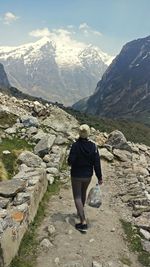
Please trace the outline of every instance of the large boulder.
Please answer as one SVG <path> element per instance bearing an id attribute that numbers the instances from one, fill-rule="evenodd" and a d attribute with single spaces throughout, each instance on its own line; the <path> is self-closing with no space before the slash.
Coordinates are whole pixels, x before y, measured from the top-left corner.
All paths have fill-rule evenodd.
<path id="1" fill-rule="evenodd" d="M 114 155 L 105 148 L 102 148 L 98 151 L 100 151 L 100 155 L 102 159 L 103 158 L 108 161 L 113 161 Z"/>
<path id="2" fill-rule="evenodd" d="M 59 108 L 55 107 L 51 107 L 50 115 L 42 122 L 42 124 L 49 127 L 53 129 L 57 132 L 59 132 L 68 133 L 72 131 L 72 129 L 75 129 L 79 127 L 79 123 L 78 122 L 74 117 L 67 113 L 63 110 Z"/>
<path id="3" fill-rule="evenodd" d="M 46 134 L 42 129 L 39 129 L 37 133 L 32 137 L 32 140 L 36 142 L 37 144 L 43 137 L 47 136 L 47 132 Z"/>
<path id="4" fill-rule="evenodd" d="M 5 197 L 7 198 L 16 196 L 16 194 L 23 191 L 23 190 L 26 186 L 26 181 L 18 179 L 13 179 L 9 180 L 0 182 L 0 195 L 1 197 Z"/>
<path id="5" fill-rule="evenodd" d="M 29 151 L 25 151 L 21 153 L 18 158 L 18 162 L 21 162 L 19 163 L 24 164 L 29 167 L 39 167 L 41 165 L 42 161 L 42 159 L 38 156 Z"/>
<path id="6" fill-rule="evenodd" d="M 48 154 L 55 140 L 56 136 L 54 135 L 49 134 L 45 136 L 44 136 L 37 144 L 34 149 L 35 154 L 36 154 L 43 158 L 46 154 Z"/>
<path id="7" fill-rule="evenodd" d="M 24 127 L 32 127 L 30 126 L 38 127 L 39 125 L 38 119 L 35 117 L 27 115 L 25 115 L 20 118 L 20 122 L 22 123 Z"/>
<path id="8" fill-rule="evenodd" d="M 150 212 L 146 212 L 139 217 L 135 219 L 135 225 L 146 230 L 150 231 Z"/>
<path id="9" fill-rule="evenodd" d="M 113 153 L 115 156 L 117 158 L 121 161 L 126 162 L 127 161 L 131 161 L 132 157 L 132 154 L 125 150 L 115 149 L 114 148 Z"/>
<path id="10" fill-rule="evenodd" d="M 106 142 L 106 144 L 110 145 L 114 148 L 119 149 L 127 150 L 131 152 L 132 150 L 128 143 L 127 142 L 127 141 L 123 133 L 117 130 L 114 131 L 110 133 Z"/>

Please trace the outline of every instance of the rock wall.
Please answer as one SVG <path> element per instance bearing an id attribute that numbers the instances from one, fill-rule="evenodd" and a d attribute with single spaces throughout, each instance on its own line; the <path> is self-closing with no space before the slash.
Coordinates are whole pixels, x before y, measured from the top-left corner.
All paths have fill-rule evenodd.
<path id="1" fill-rule="evenodd" d="M 118 187 L 118 192 L 116 192 L 116 203 L 118 198 L 120 199 L 123 207 L 124 205 L 128 207 L 132 215 L 124 219 L 128 221 L 132 222 L 133 225 L 139 228 L 141 235 L 141 240 L 143 247 L 143 249 L 150 253 L 150 147 L 142 144 L 135 144 L 127 141 L 121 132 L 115 131 L 111 133 L 103 144 L 101 143 L 100 153 L 102 158 L 108 161 L 112 165 L 115 170 L 116 177 L 114 178 Z"/>
<path id="2" fill-rule="evenodd" d="M 30 223 L 33 221 L 38 209 L 39 204 L 47 189 L 48 182 L 51 186 L 57 176 L 62 180 L 65 179 L 66 171 L 60 170 L 65 160 L 68 143 L 75 138 L 78 126 L 78 122 L 71 116 L 59 108 L 50 104 L 46 104 L 44 105 L 36 101 L 34 102 L 26 100 L 18 100 L 14 97 L 11 98 L 6 95 L 0 94 L 0 112 L 2 112 L 3 116 L 13 114 L 17 115 L 17 122 L 10 126 L 7 124 L 2 126 L 2 131 L 0 131 L 0 141 L 3 142 L 3 139 L 11 139 L 16 138 L 20 140 L 24 139 L 33 146 L 33 151 L 24 151 L 20 153 L 17 160 L 18 166 L 18 173 L 10 180 L 0 182 L 0 267 L 7 267 L 18 251 L 20 243 Z M 12 153 L 7 150 L 2 153 Z"/>
<path id="3" fill-rule="evenodd" d="M 40 202 L 43 196 L 47 189 L 48 182 L 46 176 L 46 170 L 37 168 L 35 169 L 29 169 L 25 172 L 26 176 L 20 173 L 20 178 L 14 178 L 8 181 L 0 182 L 0 207 L 1 205 L 0 214 L 0 252 L 1 250 L 0 259 L 1 267 L 9 265 L 13 257 L 17 254 L 20 243 L 29 225 L 33 220 L 35 216 Z"/>

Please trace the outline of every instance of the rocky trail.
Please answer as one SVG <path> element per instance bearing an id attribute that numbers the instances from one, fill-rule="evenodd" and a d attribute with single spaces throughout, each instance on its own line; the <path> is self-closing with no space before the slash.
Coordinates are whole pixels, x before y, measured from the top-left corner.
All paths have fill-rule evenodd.
<path id="1" fill-rule="evenodd" d="M 0 267 L 55 267 L 141 267 L 141 263 L 146 267 L 150 267 L 150 148 L 144 144 L 135 144 L 127 140 L 122 132 L 115 130 L 109 134 L 95 129 L 91 127 L 90 139 L 97 144 L 101 156 L 104 181 L 102 187 L 103 205 L 97 210 L 86 205 L 86 213 L 90 227 L 85 235 L 75 230 L 75 223 L 78 222 L 70 185 L 69 172 L 66 161 L 72 142 L 77 138 L 79 123 L 75 118 L 57 106 L 48 103 L 44 104 L 35 101 L 21 100 L 0 93 L 0 99 Z M 40 203 L 45 195 L 49 194 L 49 189 L 57 186 L 57 180 L 61 188 L 58 194 L 54 194 L 46 203 L 46 213 L 40 224 L 35 224 L 37 211 L 41 209 Z M 24 236 L 28 235 L 28 230 L 33 223 L 35 228 L 36 248 L 32 247 L 31 234 L 24 245 Z M 20 252 L 23 245 L 29 247 L 28 253 Z M 97 178 L 93 177 L 90 187 L 96 183 Z M 36 256 L 36 262 L 34 265 L 34 256 Z"/>
<path id="2" fill-rule="evenodd" d="M 120 221 L 121 218 L 127 218 L 129 211 L 120 202 L 115 200 L 115 196 L 118 190 L 118 189 L 115 183 L 115 171 L 112 165 L 107 163 L 106 161 L 102 161 L 102 167 L 105 181 L 102 186 L 103 202 L 102 206 L 97 210 L 86 205 L 86 212 L 89 223 L 89 228 L 87 233 L 83 234 L 77 231 L 74 226 L 77 221 L 76 211 L 74 205 L 70 184 L 61 189 L 58 195 L 53 196 L 48 205 L 47 214 L 38 230 L 38 238 L 41 242 L 39 247 L 36 267 L 55 267 L 53 266 L 69 267 L 128 267 L 127 262 L 133 267 L 141 267 L 140 263 L 137 260 L 136 254 L 130 253 Z M 94 176 L 89 188 L 89 189 L 96 183 L 96 179 Z"/>

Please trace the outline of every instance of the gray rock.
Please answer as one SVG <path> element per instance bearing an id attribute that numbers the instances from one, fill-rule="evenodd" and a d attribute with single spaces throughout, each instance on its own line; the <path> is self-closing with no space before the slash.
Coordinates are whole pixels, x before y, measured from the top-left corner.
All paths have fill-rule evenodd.
<path id="1" fill-rule="evenodd" d="M 43 107 L 43 106 L 40 102 L 36 101 L 34 101 L 33 111 L 34 110 L 37 114 Z"/>
<path id="2" fill-rule="evenodd" d="M 147 168 L 148 168 L 148 163 L 146 159 L 146 156 L 143 154 L 141 154 L 139 159 L 139 163 L 142 167 Z"/>
<path id="3" fill-rule="evenodd" d="M 149 176 L 149 171 L 145 168 L 141 166 L 136 163 L 134 163 L 133 166 L 133 172 L 139 176 L 141 175 L 145 177 Z"/>
<path id="4" fill-rule="evenodd" d="M 43 157 L 43 161 L 47 163 L 50 162 L 51 158 L 49 154 L 47 154 Z"/>
<path id="5" fill-rule="evenodd" d="M 20 122 L 22 123 L 24 127 L 32 127 L 30 126 L 38 127 L 39 125 L 38 119 L 35 117 L 27 115 L 25 115 L 20 118 Z"/>
<path id="6" fill-rule="evenodd" d="M 33 137 L 32 135 L 32 140 L 36 142 L 36 143 L 40 141 L 43 137 L 47 136 L 47 132 L 46 134 L 42 129 L 39 129 L 37 133 L 37 135 L 36 133 Z"/>
<path id="7" fill-rule="evenodd" d="M 43 125 L 50 127 L 56 131 L 56 132 L 60 132 L 67 133 L 73 129 L 74 128 L 78 128 L 79 126 L 79 125 L 76 119 L 69 114 L 67 113 L 63 110 L 56 107 L 52 107 L 50 113 L 50 115 L 43 121 L 42 122 Z"/>
<path id="8" fill-rule="evenodd" d="M 9 225 L 9 224 L 6 219 L 5 221 L 4 219 L 0 218 L 0 233 L 1 235 L 4 231 Z"/>
<path id="9" fill-rule="evenodd" d="M 29 151 L 25 151 L 21 153 L 18 158 L 18 162 L 22 163 L 29 167 L 39 167 L 41 165 L 42 161 L 42 159 L 38 156 Z"/>
<path id="10" fill-rule="evenodd" d="M 38 129 L 36 127 L 32 126 L 26 131 L 28 132 L 26 132 L 29 137 L 30 137 L 35 134 L 37 133 Z"/>
<path id="11" fill-rule="evenodd" d="M 56 135 L 50 135 L 50 134 L 46 136 L 41 139 L 35 147 L 34 150 L 35 154 L 36 154 L 43 158 L 46 154 L 48 154 L 54 142 L 56 137 L 54 136 Z"/>
<path id="12" fill-rule="evenodd" d="M 5 218 L 6 217 L 8 213 L 7 210 L 3 209 L 0 209 L 0 218 Z"/>
<path id="13" fill-rule="evenodd" d="M 26 181 L 25 181 L 18 179 L 13 179 L 9 180 L 0 182 L 0 196 L 4 197 L 8 198 L 6 197 L 11 197 L 16 196 L 17 193 L 21 192 L 25 189 L 26 185 Z"/>
<path id="14" fill-rule="evenodd" d="M 65 138 L 61 136 L 57 136 L 55 140 L 55 144 L 58 145 L 62 145 L 68 143 L 68 139 Z"/>
<path id="15" fill-rule="evenodd" d="M 29 168 L 29 169 L 25 171 L 21 171 L 13 177 L 13 179 L 17 179 L 28 180 L 32 177 L 33 178 L 39 175 L 39 170 L 43 170 L 44 169 L 40 167 L 40 169 L 38 168 L 34 169 L 36 168 L 32 169 L 34 168 Z"/>
<path id="16" fill-rule="evenodd" d="M 137 146 L 140 150 L 144 152 L 147 151 L 147 146 L 143 144 L 138 144 Z"/>
<path id="17" fill-rule="evenodd" d="M 143 214 L 142 215 L 135 219 L 135 225 L 137 225 L 137 226 L 146 230 L 150 231 L 150 212 L 147 212 Z"/>
<path id="18" fill-rule="evenodd" d="M 30 194 L 25 192 L 21 193 L 18 193 L 16 197 L 14 199 L 13 204 L 16 205 L 20 205 L 26 202 L 28 202 L 29 204 L 30 198 Z"/>
<path id="19" fill-rule="evenodd" d="M 47 178 L 48 182 L 50 185 L 54 183 L 54 178 L 51 174 L 47 174 Z"/>
<path id="20" fill-rule="evenodd" d="M 105 148 L 101 148 L 100 150 L 100 154 L 101 158 L 103 158 L 107 160 L 108 161 L 112 161 L 114 157 L 112 153 L 110 152 Z"/>
<path id="21" fill-rule="evenodd" d="M 42 162 L 41 165 L 42 168 L 46 168 L 47 166 L 45 162 Z"/>
<path id="22" fill-rule="evenodd" d="M 120 262 L 112 261 L 110 261 L 108 262 L 104 264 L 103 263 L 103 267 L 122 267 L 122 263 Z"/>
<path id="23" fill-rule="evenodd" d="M 47 173 L 53 174 L 54 175 L 58 175 L 59 173 L 58 169 L 54 167 L 50 167 L 52 168 L 48 168 L 46 169 Z"/>
<path id="24" fill-rule="evenodd" d="M 131 152 L 132 150 L 128 143 L 127 142 L 127 141 L 125 137 L 122 132 L 121 132 L 117 130 L 114 131 L 110 133 L 106 142 L 106 144 L 110 145 L 114 148 L 119 149 L 127 150 Z"/>
<path id="25" fill-rule="evenodd" d="M 4 150 L 2 153 L 5 155 L 11 154 L 12 153 L 8 150 Z"/>
<path id="26" fill-rule="evenodd" d="M 146 181 L 149 185 L 150 183 L 150 176 L 148 177 L 146 177 Z"/>
<path id="27" fill-rule="evenodd" d="M 40 177 L 38 176 L 34 176 L 36 177 L 31 177 L 28 181 L 28 186 L 33 186 L 39 182 Z"/>
<path id="28" fill-rule="evenodd" d="M 56 231 L 55 227 L 53 225 L 49 225 L 47 229 L 48 233 L 51 235 L 55 233 Z"/>
<path id="29" fill-rule="evenodd" d="M 9 127 L 11 128 L 7 128 L 5 131 L 5 133 L 10 134 L 15 134 L 16 132 L 16 128 L 14 127 Z"/>
<path id="30" fill-rule="evenodd" d="M 58 145 L 54 145 L 52 148 L 51 152 L 55 154 L 59 154 L 61 150 L 61 149 Z M 55 158 L 55 155 L 54 156 Z"/>
<path id="31" fill-rule="evenodd" d="M 17 211 L 25 213 L 28 211 L 28 204 L 27 203 L 23 203 L 23 204 L 17 206 Z"/>
<path id="32" fill-rule="evenodd" d="M 10 201 L 11 200 L 6 198 L 0 197 L 0 208 L 5 209 L 3 208 L 7 208 L 7 204 L 8 205 Z"/>
<path id="33" fill-rule="evenodd" d="M 50 240 L 46 238 L 42 240 L 40 244 L 40 245 L 43 249 L 47 250 L 54 245 L 49 241 Z"/>
<path id="34" fill-rule="evenodd" d="M 118 149 L 114 149 L 113 152 L 114 155 L 121 161 L 125 162 L 131 160 L 132 156 L 131 153 L 130 153 L 127 151 Z"/>
<path id="35" fill-rule="evenodd" d="M 92 262 L 92 267 L 103 267 L 103 265 L 102 264 L 95 261 Z"/>
<path id="36" fill-rule="evenodd" d="M 141 240 L 143 248 L 143 249 L 149 253 L 150 253 L 150 241 L 145 240 Z"/>
<path id="37" fill-rule="evenodd" d="M 137 153 L 139 152 L 139 148 L 134 144 L 131 145 L 132 152 Z"/>
<path id="38" fill-rule="evenodd" d="M 80 261 L 73 261 L 69 262 L 65 264 L 61 265 L 64 267 L 84 267 L 83 263 Z"/>
<path id="39" fill-rule="evenodd" d="M 150 240 L 150 232 L 147 231 L 143 229 L 140 229 L 140 233 L 146 238 L 144 239 Z"/>

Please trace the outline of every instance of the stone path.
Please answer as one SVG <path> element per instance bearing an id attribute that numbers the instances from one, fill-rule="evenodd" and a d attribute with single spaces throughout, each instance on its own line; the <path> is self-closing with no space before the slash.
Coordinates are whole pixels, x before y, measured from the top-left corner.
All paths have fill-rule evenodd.
<path id="1" fill-rule="evenodd" d="M 47 209 L 47 214 L 38 230 L 39 247 L 37 254 L 37 262 L 35 267 L 59 267 L 57 266 L 66 267 L 125 267 L 129 266 L 136 267 L 141 267 L 140 263 L 137 260 L 137 256 L 130 252 L 127 245 L 120 221 L 121 216 L 128 216 L 129 211 L 123 206 L 122 202 L 115 202 L 115 196 L 118 189 L 115 183 L 115 175 L 113 166 L 105 162 L 102 162 L 104 177 L 105 182 L 102 187 L 103 199 L 103 204 L 100 209 L 96 209 L 86 206 L 86 213 L 89 220 L 89 229 L 86 234 L 82 234 L 76 230 L 75 231 L 74 225 L 77 220 L 74 204 L 72 197 L 71 187 L 69 185 L 62 188 L 58 195 L 53 196 L 51 199 Z M 96 178 L 94 177 L 89 188 L 96 183 Z"/>

